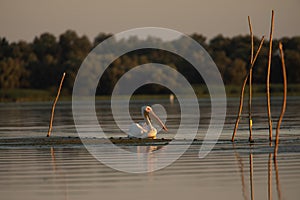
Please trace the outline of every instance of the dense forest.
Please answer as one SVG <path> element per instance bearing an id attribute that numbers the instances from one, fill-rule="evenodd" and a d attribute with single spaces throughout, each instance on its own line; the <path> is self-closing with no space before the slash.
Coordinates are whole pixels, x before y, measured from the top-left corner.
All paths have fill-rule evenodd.
<path id="1" fill-rule="evenodd" d="M 66 92 L 71 94 L 77 71 L 85 58 L 94 47 L 112 34 L 100 33 L 92 42 L 85 36 L 78 36 L 75 31 L 69 30 L 57 37 L 49 33 L 42 34 L 31 42 L 20 41 L 18 42 L 10 42 L 4 37 L 0 38 L 0 89 L 19 89 L 24 88 L 48 90 L 54 90 L 57 86 L 59 79 L 64 71 L 67 75 L 64 86 Z M 207 41 L 206 37 L 200 34 L 192 34 L 191 37 L 203 46 L 210 55 L 216 64 L 222 76 L 224 83 L 230 85 L 241 85 L 243 79 L 246 74 L 249 67 L 250 47 L 250 39 L 249 35 L 241 36 L 237 36 L 230 38 L 219 35 Z M 165 64 L 170 66 L 176 69 L 186 77 L 193 84 L 199 84 L 204 83 L 202 79 L 195 75 L 195 70 L 183 59 L 171 53 L 160 50 L 150 49 L 129 52 L 115 60 L 105 72 L 100 81 L 105 86 L 98 90 L 98 94 L 110 94 L 116 81 L 128 70 L 138 65 L 153 62 Z M 300 36 L 290 38 L 286 37 L 280 39 L 284 46 L 285 55 L 287 70 L 288 82 L 295 84 L 300 83 Z M 268 40 L 264 44 L 254 69 L 254 76 L 253 78 L 255 83 L 265 83 L 266 72 L 268 53 Z M 276 83 L 281 82 L 281 65 L 277 48 L 279 40 L 274 40 L 273 57 L 271 79 L 272 83 Z M 128 41 L 122 41 L 125 45 L 129 45 L 133 42 L 137 42 L 138 38 L 129 38 Z M 259 38 L 255 37 L 256 49 L 259 42 Z"/>

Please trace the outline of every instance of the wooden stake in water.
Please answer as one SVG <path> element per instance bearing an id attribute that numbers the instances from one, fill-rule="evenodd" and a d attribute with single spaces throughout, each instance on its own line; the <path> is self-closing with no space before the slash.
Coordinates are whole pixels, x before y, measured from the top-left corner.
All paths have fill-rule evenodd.
<path id="1" fill-rule="evenodd" d="M 274 12 L 272 9 L 271 26 L 270 32 L 269 45 L 269 54 L 268 59 L 267 76 L 266 86 L 267 92 L 267 111 L 268 115 L 269 129 L 269 141 L 272 141 L 272 123 L 271 110 L 270 93 L 270 72 L 272 56 L 272 42 L 273 38 L 274 22 Z"/>
<path id="2" fill-rule="evenodd" d="M 274 156 L 278 155 L 277 154 L 278 147 L 279 141 L 279 132 L 281 123 L 286 109 L 287 90 L 287 82 L 286 69 L 284 55 L 282 44 L 283 43 L 279 42 L 279 46 L 281 61 L 282 65 L 283 83 L 283 98 L 282 107 L 279 119 L 277 124 L 276 133 L 275 151 Z"/>
<path id="3" fill-rule="evenodd" d="M 249 142 L 251 142 L 253 141 L 252 134 L 252 69 L 250 69 L 249 72 L 249 99 L 248 103 L 249 109 Z M 248 16 L 248 20 L 250 33 L 251 41 L 251 53 L 250 62 L 251 66 L 253 62 L 254 50 L 254 38 L 252 28 L 251 19 L 250 21 L 250 16 Z"/>
<path id="4" fill-rule="evenodd" d="M 243 106 L 244 94 L 245 87 L 247 83 L 249 75 L 249 71 L 245 78 L 243 83 L 240 95 L 240 99 L 239 110 L 235 125 L 231 141 L 234 142 L 234 137 L 235 137 L 238 126 L 240 119 L 242 111 Z M 252 70 L 254 66 L 255 62 L 262 47 L 264 40 L 264 35 L 261 40 L 260 44 L 253 60 L 253 62 L 250 67 L 250 70 Z"/>
<path id="5" fill-rule="evenodd" d="M 61 91 L 62 86 L 66 73 L 63 73 L 63 75 L 61 79 L 57 94 L 57 95 L 53 103 L 51 115 L 50 120 L 49 127 L 47 135 L 47 137 L 50 137 L 51 134 L 53 121 L 55 108 L 57 102 Z"/>

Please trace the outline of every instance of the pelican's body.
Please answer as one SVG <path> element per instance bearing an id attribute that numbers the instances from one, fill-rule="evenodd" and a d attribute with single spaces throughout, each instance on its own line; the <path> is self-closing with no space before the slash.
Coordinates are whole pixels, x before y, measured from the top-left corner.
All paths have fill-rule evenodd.
<path id="1" fill-rule="evenodd" d="M 142 109 L 142 114 L 145 120 L 145 122 L 135 123 L 131 124 L 130 128 L 129 129 L 129 134 L 128 132 L 129 137 L 146 138 L 154 138 L 155 140 L 157 133 L 157 129 L 152 125 L 150 115 L 151 114 L 153 118 L 157 121 L 158 125 L 160 125 L 166 132 L 167 130 L 167 128 L 166 127 L 156 115 L 152 110 L 153 109 L 149 106 L 143 106 Z"/>
<path id="2" fill-rule="evenodd" d="M 141 122 L 139 123 L 135 123 L 131 124 L 130 128 L 129 129 L 129 136 L 131 136 L 139 138 L 155 138 L 157 134 L 157 129 L 153 127 L 148 126 L 145 122 Z"/>

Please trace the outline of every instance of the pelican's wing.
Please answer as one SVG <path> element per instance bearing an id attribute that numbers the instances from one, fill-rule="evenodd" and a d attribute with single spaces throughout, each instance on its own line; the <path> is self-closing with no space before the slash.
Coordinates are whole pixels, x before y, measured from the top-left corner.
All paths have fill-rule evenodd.
<path id="1" fill-rule="evenodd" d="M 128 135 L 132 137 L 135 137 L 140 138 L 144 136 L 145 134 L 146 132 L 147 134 L 147 130 L 140 125 L 141 124 L 133 123 L 129 128 L 129 130 Z"/>

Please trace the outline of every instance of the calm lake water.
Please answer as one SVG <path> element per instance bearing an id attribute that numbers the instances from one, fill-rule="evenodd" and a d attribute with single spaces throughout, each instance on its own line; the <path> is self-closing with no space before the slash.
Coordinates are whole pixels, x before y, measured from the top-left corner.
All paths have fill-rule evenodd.
<path id="1" fill-rule="evenodd" d="M 273 148 L 268 141 L 268 129 L 265 102 L 264 98 L 253 99 L 253 130 L 255 142 L 252 146 L 248 142 L 248 123 L 246 118 L 242 118 L 236 138 L 234 145 L 230 141 L 238 107 L 238 99 L 228 99 L 226 122 L 221 137 L 211 152 L 203 159 L 198 158 L 200 143 L 193 145 L 175 162 L 162 170 L 144 174 L 132 174 L 117 171 L 108 167 L 97 160 L 87 151 L 83 145 L 32 145 L 18 144 L 8 145 L 0 142 L 0 195 L 1 199 L 101 199 L 234 199 L 299 199 L 300 193 L 300 98 L 290 97 L 288 101 L 286 114 L 282 124 L 278 156 L 274 160 Z M 32 140 L 46 136 L 47 132 L 52 102 L 33 103 L 0 103 L 0 138 L 31 138 Z M 140 109 L 143 104 L 162 104 L 168 112 L 167 124 L 170 133 L 160 133 L 159 137 L 172 139 L 180 121 L 180 110 L 176 101 L 173 105 L 167 100 L 137 100 L 131 102 L 130 113 L 134 120 L 141 119 Z M 52 137 L 62 136 L 78 137 L 72 115 L 71 102 L 59 102 L 56 108 Z M 125 136 L 117 127 L 111 115 L 109 101 L 97 101 L 96 108 L 99 121 L 108 137 L 121 137 Z M 198 141 L 202 140 L 210 120 L 210 102 L 204 99 L 199 101 L 201 115 L 199 129 L 197 137 Z M 276 127 L 277 121 L 281 108 L 281 99 L 274 98 L 272 104 L 273 126 Z M 129 146 L 135 151 L 142 149 L 150 151 L 158 146 Z M 150 160 L 149 165 L 153 164 L 154 160 Z M 245 110 L 243 117 L 247 115 Z"/>

